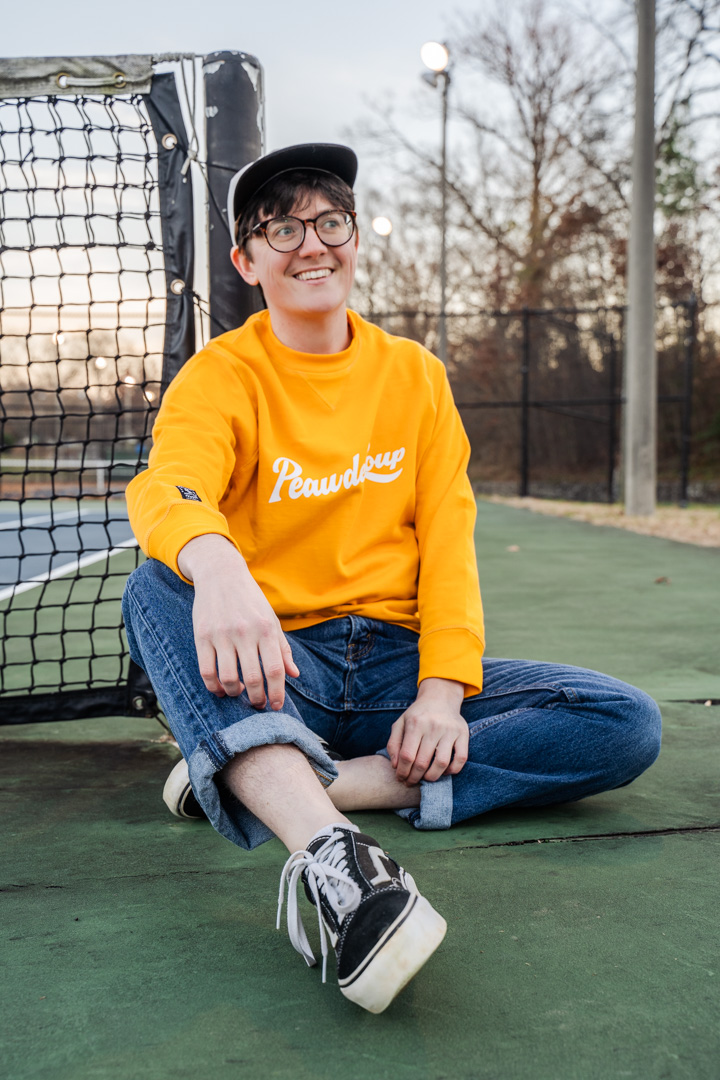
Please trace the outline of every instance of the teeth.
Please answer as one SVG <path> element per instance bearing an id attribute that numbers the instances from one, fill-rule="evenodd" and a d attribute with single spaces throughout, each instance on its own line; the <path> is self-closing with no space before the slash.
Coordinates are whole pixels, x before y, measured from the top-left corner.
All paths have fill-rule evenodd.
<path id="1" fill-rule="evenodd" d="M 294 276 L 299 280 L 311 280 L 330 276 L 332 271 L 327 268 L 321 268 L 323 269 L 311 270 L 300 273 Z"/>

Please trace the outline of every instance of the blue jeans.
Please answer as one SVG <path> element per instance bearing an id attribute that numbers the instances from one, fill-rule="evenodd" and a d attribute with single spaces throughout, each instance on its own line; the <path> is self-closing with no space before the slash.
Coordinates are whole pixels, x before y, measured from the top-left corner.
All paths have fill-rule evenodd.
<path id="1" fill-rule="evenodd" d="M 131 656 L 147 673 L 188 766 L 194 792 L 216 830 L 240 846 L 253 849 L 273 834 L 214 778 L 235 754 L 265 743 L 294 743 L 304 752 L 322 783 L 329 787 L 338 771 L 326 748 L 346 758 L 383 753 L 394 722 L 417 697 L 418 635 L 404 627 L 356 616 L 339 618 L 287 633 L 300 676 L 287 678 L 284 710 L 256 709 L 246 696 L 218 698 L 206 690 L 199 672 L 192 627 L 193 589 L 162 563 L 149 559 L 129 576 L 122 602 Z M 421 784 L 421 807 L 398 811 L 417 829 L 440 829 L 502 806 L 536 806 L 571 801 L 628 784 L 653 763 L 660 749 L 660 712 L 655 702 L 639 689 L 594 671 L 532 661 L 485 659 L 483 693 L 465 699 L 461 711 L 469 726 L 469 759 L 460 774 Z"/>

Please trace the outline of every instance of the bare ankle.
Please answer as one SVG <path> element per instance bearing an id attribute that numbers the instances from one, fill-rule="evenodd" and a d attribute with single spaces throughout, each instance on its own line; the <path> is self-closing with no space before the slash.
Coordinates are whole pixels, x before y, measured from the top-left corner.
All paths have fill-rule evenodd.
<path id="1" fill-rule="evenodd" d="M 390 761 L 381 754 L 337 762 L 338 777 L 328 790 L 329 796 L 338 810 L 351 811 L 378 809 L 396 809 L 415 808 L 420 806 L 421 792 L 420 784 L 410 787 L 398 780 Z"/>
<path id="2" fill-rule="evenodd" d="M 303 752 L 293 744 L 272 744 L 256 747 L 235 756 L 221 772 L 224 782 L 241 803 L 274 832 L 290 851 L 303 850 L 313 835 L 323 828 L 340 823 L 352 824 L 332 802 Z"/>

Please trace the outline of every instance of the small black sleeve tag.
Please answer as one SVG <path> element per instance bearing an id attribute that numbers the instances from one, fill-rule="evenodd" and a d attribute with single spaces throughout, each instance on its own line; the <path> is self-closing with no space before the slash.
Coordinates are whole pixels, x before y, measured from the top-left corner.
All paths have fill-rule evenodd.
<path id="1" fill-rule="evenodd" d="M 182 498 L 187 500 L 200 502 L 202 501 L 196 491 L 179 485 L 175 485 L 181 494 Z"/>

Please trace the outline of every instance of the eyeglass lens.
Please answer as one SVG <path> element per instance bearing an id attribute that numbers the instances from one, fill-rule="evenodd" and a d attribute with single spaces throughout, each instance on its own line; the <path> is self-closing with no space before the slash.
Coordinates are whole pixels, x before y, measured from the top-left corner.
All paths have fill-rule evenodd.
<path id="1" fill-rule="evenodd" d="M 270 247 L 278 251 L 289 251 L 297 249 L 302 245 L 305 234 L 305 224 L 301 219 L 289 216 L 274 218 L 266 223 L 264 231 Z M 319 239 L 326 245 L 332 247 L 341 246 L 349 241 L 354 232 L 354 222 L 352 216 L 342 211 L 328 211 L 318 216 L 313 223 Z"/>

